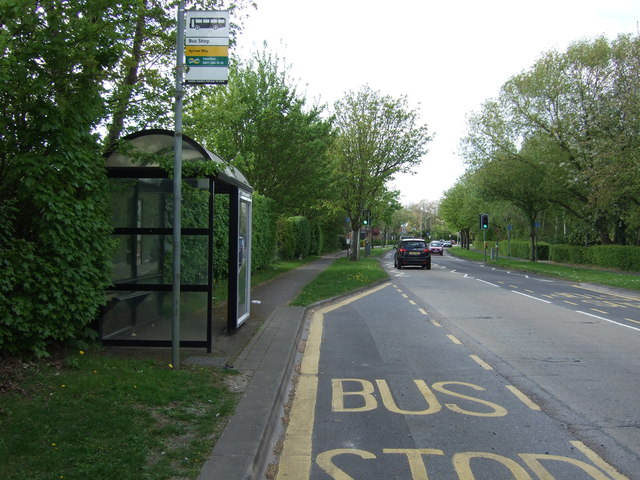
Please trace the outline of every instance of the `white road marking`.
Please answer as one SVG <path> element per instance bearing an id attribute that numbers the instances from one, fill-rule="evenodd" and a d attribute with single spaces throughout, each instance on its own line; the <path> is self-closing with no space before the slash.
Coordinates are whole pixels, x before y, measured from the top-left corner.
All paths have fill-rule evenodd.
<path id="1" fill-rule="evenodd" d="M 549 304 L 553 302 L 551 302 L 546 300 L 520 292 L 513 290 L 511 290 L 512 292 L 529 298 L 543 302 Z"/>

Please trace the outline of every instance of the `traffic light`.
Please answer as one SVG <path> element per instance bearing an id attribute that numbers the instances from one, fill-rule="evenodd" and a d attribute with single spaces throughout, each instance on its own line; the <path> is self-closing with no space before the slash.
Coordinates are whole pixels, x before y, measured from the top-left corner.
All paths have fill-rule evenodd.
<path id="1" fill-rule="evenodd" d="M 481 214 L 480 216 L 481 228 L 484 229 L 488 229 L 489 227 L 489 215 L 487 214 Z"/>
<path id="2" fill-rule="evenodd" d="M 370 210 L 366 209 L 364 210 L 362 210 L 363 221 L 363 225 L 366 226 L 368 226 L 370 221 Z"/>

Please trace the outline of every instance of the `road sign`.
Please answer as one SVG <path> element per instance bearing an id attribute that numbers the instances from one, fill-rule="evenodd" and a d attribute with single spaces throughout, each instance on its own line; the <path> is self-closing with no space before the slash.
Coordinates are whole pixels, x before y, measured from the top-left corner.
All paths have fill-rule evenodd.
<path id="1" fill-rule="evenodd" d="M 186 68 L 185 79 L 186 83 L 215 84 L 223 84 L 228 82 L 228 73 L 229 57 L 228 53 L 229 37 L 229 11 L 194 11 L 186 11 L 185 46 L 185 64 Z"/>

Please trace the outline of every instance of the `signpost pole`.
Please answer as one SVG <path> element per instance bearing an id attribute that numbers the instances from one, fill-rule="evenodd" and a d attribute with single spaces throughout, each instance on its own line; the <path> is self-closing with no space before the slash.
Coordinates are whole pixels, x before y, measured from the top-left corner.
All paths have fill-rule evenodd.
<path id="1" fill-rule="evenodd" d="M 173 238 L 173 272 L 172 295 L 172 365 L 176 368 L 180 368 L 180 304 L 181 276 L 181 212 L 182 194 L 181 190 L 182 172 L 182 111 L 184 91 L 183 78 L 184 63 L 183 59 L 184 49 L 184 3 L 180 2 L 178 7 L 177 20 L 176 80 L 175 113 L 174 160 L 174 178 L 173 187 L 174 195 Z"/>

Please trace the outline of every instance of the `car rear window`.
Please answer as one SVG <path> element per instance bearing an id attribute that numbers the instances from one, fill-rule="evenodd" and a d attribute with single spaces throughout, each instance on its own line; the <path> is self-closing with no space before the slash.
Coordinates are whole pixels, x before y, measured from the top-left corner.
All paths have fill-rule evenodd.
<path id="1" fill-rule="evenodd" d="M 408 241 L 410 242 L 405 242 L 403 243 L 403 247 L 407 249 L 423 249 L 426 247 L 425 242 L 421 241 Z"/>

